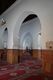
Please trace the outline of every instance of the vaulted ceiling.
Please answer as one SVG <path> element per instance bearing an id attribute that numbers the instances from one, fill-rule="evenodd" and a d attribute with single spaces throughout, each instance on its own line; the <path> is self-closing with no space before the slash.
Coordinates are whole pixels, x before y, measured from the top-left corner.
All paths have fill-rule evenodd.
<path id="1" fill-rule="evenodd" d="M 16 0 L 0 0 L 0 15 L 12 5 Z"/>

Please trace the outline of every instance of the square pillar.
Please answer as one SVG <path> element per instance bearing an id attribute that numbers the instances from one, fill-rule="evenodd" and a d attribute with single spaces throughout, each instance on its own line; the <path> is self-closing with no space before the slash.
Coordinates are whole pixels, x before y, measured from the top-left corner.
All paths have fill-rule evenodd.
<path id="1" fill-rule="evenodd" d="M 7 52 L 7 62 L 11 64 L 18 63 L 18 50 L 14 49 L 8 49 Z"/>

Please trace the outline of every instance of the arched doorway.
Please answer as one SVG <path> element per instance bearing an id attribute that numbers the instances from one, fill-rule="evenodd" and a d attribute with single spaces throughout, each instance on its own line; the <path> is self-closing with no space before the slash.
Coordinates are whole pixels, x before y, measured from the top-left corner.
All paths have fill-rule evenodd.
<path id="1" fill-rule="evenodd" d="M 3 34 L 3 47 L 7 49 L 7 45 L 8 37 L 8 30 L 9 29 L 5 28 Z"/>
<path id="2" fill-rule="evenodd" d="M 1 56 L 1 60 L 7 62 L 7 48 L 8 36 L 8 31 L 7 27 L 6 27 L 3 32 L 3 54 Z"/>
<path id="3" fill-rule="evenodd" d="M 13 35 L 14 37 L 13 37 L 13 48 L 19 49 L 20 52 L 18 55 L 22 55 L 22 51 L 26 49 L 27 46 L 32 49 L 33 52 L 32 53 L 34 57 L 39 56 L 35 54 L 38 54 L 39 42 L 38 41 L 40 41 L 40 40 L 38 40 L 39 38 L 38 38 L 39 33 L 41 33 L 41 24 L 38 16 L 32 12 L 25 12 L 23 14 L 21 17 L 20 16 L 17 22 L 15 28 L 14 28 L 14 34 Z M 29 34 L 30 34 L 30 35 Z M 36 51 L 37 50 L 37 51 Z M 36 53 L 37 52 L 37 53 Z"/>

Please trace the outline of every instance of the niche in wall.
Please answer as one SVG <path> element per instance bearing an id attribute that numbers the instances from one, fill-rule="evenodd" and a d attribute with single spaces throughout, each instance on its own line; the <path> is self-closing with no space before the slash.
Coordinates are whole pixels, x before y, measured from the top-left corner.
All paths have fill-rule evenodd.
<path id="1" fill-rule="evenodd" d="M 46 48 L 49 49 L 53 50 L 53 41 L 47 41 L 46 44 Z"/>

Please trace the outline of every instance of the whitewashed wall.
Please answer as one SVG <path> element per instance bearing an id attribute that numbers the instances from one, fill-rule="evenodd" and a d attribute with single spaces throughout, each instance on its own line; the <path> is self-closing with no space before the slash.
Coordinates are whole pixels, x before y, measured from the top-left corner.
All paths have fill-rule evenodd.
<path id="1" fill-rule="evenodd" d="M 16 38 L 16 36 L 14 32 L 14 30 L 15 32 L 18 26 L 18 29 L 17 31 L 18 33 L 22 22 L 27 15 L 33 13 L 37 15 L 38 15 L 39 19 L 40 19 L 41 25 L 42 39 L 42 48 L 44 49 L 47 47 L 45 45 L 46 41 L 51 40 L 53 40 L 53 0 L 20 0 L 16 2 L 12 5 L 14 6 L 10 6 L 12 7 L 10 8 L 5 12 L 2 14 L 0 18 L 5 18 L 6 20 L 6 27 L 8 27 L 8 33 L 9 31 L 8 36 L 9 36 L 8 39 L 8 48 L 11 48 L 9 49 L 13 48 L 14 43 L 12 42 L 17 42 L 17 40 L 12 40 Z M 2 48 L 1 39 L 3 38 L 0 38 L 0 48 Z M 1 36 L 1 32 L 0 30 L 0 34 Z M 27 13 L 28 12 L 30 13 Z"/>

